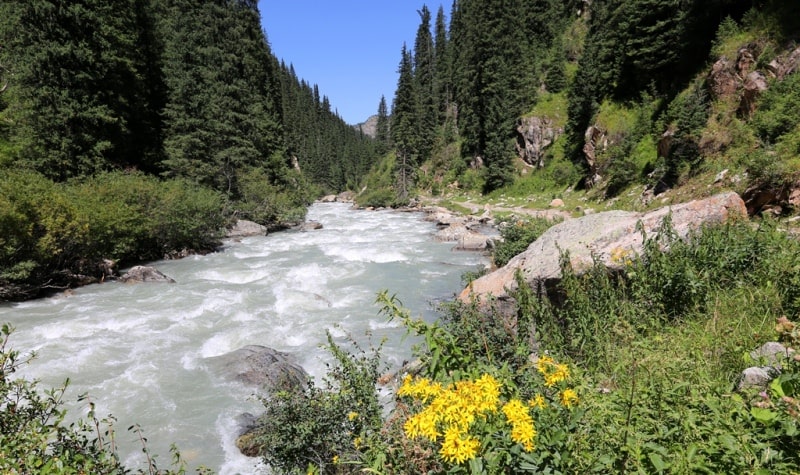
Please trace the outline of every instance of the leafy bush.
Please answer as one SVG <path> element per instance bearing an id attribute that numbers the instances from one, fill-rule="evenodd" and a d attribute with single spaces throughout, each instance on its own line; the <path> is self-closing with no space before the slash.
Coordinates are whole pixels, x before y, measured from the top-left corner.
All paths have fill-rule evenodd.
<path id="1" fill-rule="evenodd" d="M 163 181 L 138 173 L 105 173 L 95 177 L 63 184 L 54 183 L 38 173 L 23 170 L 5 169 L 0 172 L 0 218 L 4 231 L 0 239 L 0 284 L 19 283 L 38 288 L 44 281 L 56 286 L 67 286 L 74 275 L 100 276 L 98 263 L 103 259 L 110 259 L 124 263 L 161 258 L 167 254 L 184 249 L 207 250 L 216 246 L 226 222 L 223 214 L 221 194 L 182 180 Z"/>
<path id="2" fill-rule="evenodd" d="M 800 121 L 800 75 L 793 74 L 780 81 L 773 82 L 768 90 L 763 93 L 759 102 L 758 107 L 752 119 L 752 123 L 761 139 L 768 144 L 773 144 L 778 141 L 780 137 L 795 130 L 797 125 Z"/>
<path id="3" fill-rule="evenodd" d="M 316 473 L 325 474 L 338 473 L 344 465 L 359 463 L 363 457 L 362 451 L 368 446 L 366 440 L 375 437 L 382 424 L 381 413 L 382 409 L 375 386 L 380 375 L 379 348 L 368 354 L 356 347 L 361 352 L 357 355 L 346 352 L 333 342 L 332 337 L 328 333 L 328 348 L 335 359 L 322 388 L 309 381 L 307 387 L 279 391 L 262 400 L 266 410 L 259 418 L 254 438 L 265 462 L 280 473 Z"/>
<path id="4" fill-rule="evenodd" d="M 241 198 L 236 204 L 238 214 L 242 217 L 270 227 L 292 225 L 303 221 L 311 195 L 314 191 L 312 186 L 302 183 L 293 188 L 272 184 L 266 171 L 261 168 L 253 168 L 240 174 L 239 183 Z"/>

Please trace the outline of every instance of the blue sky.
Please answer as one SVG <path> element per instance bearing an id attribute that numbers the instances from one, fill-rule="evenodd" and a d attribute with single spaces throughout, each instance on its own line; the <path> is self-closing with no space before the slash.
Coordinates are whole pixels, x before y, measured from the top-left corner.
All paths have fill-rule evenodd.
<path id="1" fill-rule="evenodd" d="M 403 42 L 412 50 L 420 19 L 417 11 L 426 2 L 413 0 L 258 0 L 263 26 L 274 54 L 288 64 L 292 63 L 298 76 L 312 84 L 318 84 L 321 93 L 329 98 L 332 106 L 347 123 L 354 124 L 362 122 L 372 115 L 376 114 L 381 95 L 385 96 L 390 108 L 397 82 L 397 73 Z M 434 20 L 440 3 L 427 3 Z M 447 16 L 450 10 L 450 0 L 443 3 Z"/>

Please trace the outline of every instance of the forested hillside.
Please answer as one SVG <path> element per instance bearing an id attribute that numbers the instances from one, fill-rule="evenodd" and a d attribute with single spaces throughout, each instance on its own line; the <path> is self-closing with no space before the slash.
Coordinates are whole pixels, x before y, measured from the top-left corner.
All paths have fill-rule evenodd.
<path id="1" fill-rule="evenodd" d="M 632 187 L 646 187 L 651 196 L 685 184 L 700 176 L 729 169 L 729 176 L 743 178 L 732 185 L 741 190 L 783 186 L 797 179 L 797 116 L 793 113 L 799 92 L 795 85 L 799 8 L 795 2 L 726 0 L 708 2 L 647 0 L 504 2 L 485 0 L 456 0 L 448 17 L 441 6 L 432 25 L 429 9 L 423 6 L 415 44 L 402 46 L 398 85 L 392 105 L 390 142 L 396 153 L 387 157 L 369 180 L 373 185 L 391 187 L 396 202 L 418 193 L 438 195 L 448 188 L 521 197 L 532 193 L 560 195 L 566 190 L 588 190 L 587 197 L 611 199 Z"/>
<path id="2" fill-rule="evenodd" d="M 0 298 L 35 294 L 43 285 L 57 288 L 103 276 L 110 265 L 160 257 L 184 250 L 212 250 L 226 221 L 234 217 L 251 219 L 274 228 L 299 222 L 316 194 L 354 188 L 375 160 L 376 144 L 344 123 L 317 87 L 297 78 L 292 69 L 277 61 L 261 28 L 257 2 L 248 0 L 130 0 L 61 2 L 11 0 L 0 5 L 0 247 Z"/>

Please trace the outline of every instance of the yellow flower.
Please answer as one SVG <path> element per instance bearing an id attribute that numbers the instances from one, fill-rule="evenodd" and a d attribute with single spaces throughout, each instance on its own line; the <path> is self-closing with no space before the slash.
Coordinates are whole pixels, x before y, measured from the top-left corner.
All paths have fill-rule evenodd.
<path id="1" fill-rule="evenodd" d="M 359 414 L 357 412 L 353 411 L 350 411 L 347 416 L 349 421 L 352 421 L 357 418 Z"/>
<path id="2" fill-rule="evenodd" d="M 553 358 L 547 355 L 543 355 L 538 358 L 537 365 L 537 370 L 543 375 L 547 373 L 551 365 L 555 364 Z"/>
<path id="3" fill-rule="evenodd" d="M 424 437 L 434 442 L 440 435 L 437 430 L 436 427 L 437 418 L 435 413 L 427 408 L 425 410 L 409 418 L 404 425 L 404 431 L 407 437 L 411 439 L 420 437 Z"/>
<path id="4" fill-rule="evenodd" d="M 537 394 L 534 398 L 529 401 L 529 405 L 533 408 L 543 409 L 547 406 L 544 396 L 541 394 Z"/>
<path id="5" fill-rule="evenodd" d="M 446 430 L 440 453 L 445 462 L 460 464 L 475 457 L 480 447 L 480 442 L 467 434 L 461 432 L 457 426 L 452 426 Z"/>
<path id="6" fill-rule="evenodd" d="M 338 455 L 334 455 L 332 461 L 333 464 L 336 465 L 339 463 L 339 457 Z"/>
<path id="7" fill-rule="evenodd" d="M 361 437 L 357 437 L 353 440 L 353 444 L 355 449 L 359 449 L 361 446 L 363 442 L 362 438 Z"/>
<path id="8" fill-rule="evenodd" d="M 572 389 L 566 389 L 559 394 L 559 399 L 562 405 L 567 408 L 571 408 L 571 407 L 579 402 L 578 394 Z"/>
<path id="9" fill-rule="evenodd" d="M 511 434 L 512 441 L 521 444 L 526 451 L 532 451 L 534 446 L 533 442 L 536 436 L 536 431 L 533 424 L 533 420 L 526 406 L 519 399 L 511 399 L 508 403 L 503 406 L 503 412 L 512 427 Z"/>

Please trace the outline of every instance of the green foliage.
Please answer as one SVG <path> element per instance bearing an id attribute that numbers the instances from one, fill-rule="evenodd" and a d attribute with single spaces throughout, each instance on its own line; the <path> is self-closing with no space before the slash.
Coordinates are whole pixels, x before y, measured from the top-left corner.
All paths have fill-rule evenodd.
<path id="1" fill-rule="evenodd" d="M 788 76 L 784 80 L 773 82 L 760 98 L 757 110 L 752 119 L 752 123 L 759 137 L 767 144 L 774 144 L 787 134 L 796 131 L 796 126 L 800 121 L 800 76 L 793 74 Z"/>
<path id="2" fill-rule="evenodd" d="M 357 354 L 349 353 L 338 346 L 328 333 L 328 347 L 334 360 L 322 387 L 316 385 L 310 380 L 307 387 L 279 391 L 262 400 L 266 410 L 259 418 L 255 434 L 255 442 L 262 449 L 262 459 L 281 474 L 306 473 L 310 470 L 322 474 L 340 473 L 341 465 L 359 463 L 363 456 L 361 449 L 366 445 L 365 441 L 378 436 L 382 422 L 381 413 L 382 409 L 375 386 L 381 371 L 379 353 L 380 347 L 368 353 L 355 346 Z"/>
<path id="3" fill-rule="evenodd" d="M 527 219 L 502 220 L 499 224 L 502 241 L 498 242 L 494 248 L 492 256 L 494 263 L 497 267 L 502 267 L 513 257 L 521 253 L 544 232 L 559 221 L 545 218 L 530 218 Z"/>
<path id="4" fill-rule="evenodd" d="M 384 156 L 381 161 L 377 163 L 366 178 L 366 190 L 356 196 L 355 201 L 359 206 L 368 207 L 391 207 L 400 206 L 407 203 L 407 200 L 401 199 L 400 194 L 397 190 L 397 159 L 392 152 Z"/>
<path id="5" fill-rule="evenodd" d="M 33 356 L 27 357 L 8 347 L 12 328 L 6 324 L 0 328 L 0 430 L 0 470 L 4 473 L 79 474 L 87 473 L 100 474 L 146 473 L 150 475 L 182 475 L 186 473 L 185 465 L 177 451 L 173 446 L 173 469 L 161 470 L 156 465 L 154 457 L 150 456 L 140 427 L 134 425 L 132 429 L 143 443 L 143 450 L 147 456 L 147 466 L 133 472 L 123 466 L 115 449 L 115 434 L 113 428 L 114 418 L 99 420 L 95 413 L 94 405 L 86 394 L 78 399 L 88 405 L 88 415 L 68 424 L 63 399 L 69 380 L 62 387 L 42 391 L 36 382 L 14 377 L 15 373 L 27 364 Z"/>
<path id="6" fill-rule="evenodd" d="M 141 45 L 148 44 L 147 15 L 137 3 L 125 0 L 106 1 L 84 0 L 63 4 L 46 0 L 14 1 L 4 2 L 0 9 L 0 41 L 5 46 L 0 53 L 0 62 L 13 72 L 8 86 L 14 103 L 9 104 L 8 116 L 14 121 L 9 131 L 23 162 L 52 179 L 62 180 L 115 167 L 153 165 L 149 162 L 159 145 L 154 125 L 160 105 L 146 81 L 147 70 L 154 60 Z"/>
<path id="7" fill-rule="evenodd" d="M 243 218 L 254 221 L 267 226 L 285 226 L 300 223 L 305 218 L 306 206 L 310 200 L 310 194 L 300 186 L 289 187 L 276 185 L 271 183 L 268 173 L 263 168 L 253 168 L 246 171 L 242 171 L 238 180 L 240 187 L 241 199 L 236 203 L 237 213 Z M 296 179 L 301 182 L 299 175 Z"/>
<path id="8" fill-rule="evenodd" d="M 675 185 L 686 172 L 696 170 L 703 160 L 699 145 L 701 131 L 707 122 L 709 111 L 707 97 L 704 86 L 698 82 L 674 98 L 656 124 L 655 130 L 672 134 L 665 156 L 659 157 L 664 163 L 658 178 L 669 186 Z"/>
<path id="9" fill-rule="evenodd" d="M 205 250 L 214 248 L 226 223 L 222 211 L 222 199 L 217 193 L 180 180 L 164 181 L 138 173 L 108 173 L 84 180 L 58 185 L 38 173 L 8 169 L 0 171 L 0 222 L 6 230 L 0 238 L 0 282 L 4 287 L 11 283 L 26 284 L 37 288 L 37 282 L 49 281 L 53 286 L 65 286 L 80 274 L 100 278 L 103 274 L 99 265 L 104 258 L 124 263 L 157 258 L 183 249 Z"/>

